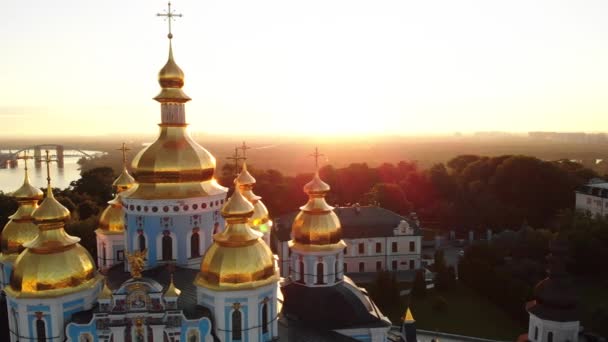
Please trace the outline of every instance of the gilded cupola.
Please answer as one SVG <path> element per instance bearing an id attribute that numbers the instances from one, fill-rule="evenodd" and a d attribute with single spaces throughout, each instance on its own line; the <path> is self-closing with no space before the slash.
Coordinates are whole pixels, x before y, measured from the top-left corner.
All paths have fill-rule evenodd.
<path id="1" fill-rule="evenodd" d="M 195 285 L 215 290 L 240 290 L 260 287 L 278 281 L 278 275 L 271 250 L 263 240 L 261 233 L 252 229 L 247 221 L 253 215 L 254 207 L 239 191 L 235 191 L 223 207 L 221 212 L 226 221 L 226 230 L 213 236 L 214 242 L 204 255 L 199 274 L 195 280 Z"/>
<path id="2" fill-rule="evenodd" d="M 132 161 L 132 166 L 135 179 L 138 184 L 126 196 L 136 199 L 171 199 L 201 197 L 218 194 L 226 191 L 216 181 L 213 177 L 215 172 L 216 160 L 209 152 L 192 139 L 188 131 L 185 116 L 185 103 L 191 99 L 181 90 L 184 84 L 184 74 L 175 61 L 170 39 L 168 60 L 159 73 L 159 82 L 162 91 L 154 98 L 161 104 L 161 114 L 160 133 L 158 139 L 138 153 Z M 170 33 L 168 38 L 174 37 Z"/>
<path id="3" fill-rule="evenodd" d="M 263 233 L 267 232 L 268 228 L 265 225 L 271 224 L 269 217 L 269 213 L 266 207 L 261 200 L 261 197 L 254 194 L 252 190 L 256 182 L 255 178 L 250 174 L 247 168 L 246 162 L 244 162 L 241 171 L 235 180 L 235 184 L 240 192 L 254 207 L 254 211 L 249 221 L 251 225 L 254 229 L 259 230 Z"/>
<path id="4" fill-rule="evenodd" d="M 127 149 L 124 143 L 121 149 L 123 156 L 123 164 L 122 171 L 118 178 L 112 183 L 116 193 L 114 198 L 108 202 L 109 205 L 105 208 L 100 217 L 99 226 L 98 231 L 103 234 L 124 234 L 124 218 L 123 205 L 121 199 L 121 193 L 132 188 L 135 183 L 134 179 L 128 172 L 126 165 L 126 153 Z"/>
<path id="5" fill-rule="evenodd" d="M 64 230 L 65 222 L 70 216 L 69 211 L 58 202 L 53 195 L 50 179 L 47 175 L 48 182 L 47 196 L 33 215 L 34 221 L 38 227 L 39 231 L 36 237 L 32 240 L 23 244 L 24 250 L 16 259 L 10 282 L 10 286 L 5 289 L 12 297 L 27 298 L 46 298 L 66 295 L 96 286 L 103 277 L 96 272 L 94 261 L 88 251 L 78 243 L 80 238 L 68 235 Z M 47 151 L 47 174 L 49 170 L 48 163 L 50 162 Z"/>
<path id="6" fill-rule="evenodd" d="M 292 233 L 293 239 L 290 243 L 290 247 L 294 249 L 321 250 L 328 250 L 341 249 L 346 246 L 342 240 L 342 232 L 340 222 L 332 207 L 327 204 L 325 197 L 330 188 L 328 184 L 322 181 L 317 170 L 314 175 L 312 180 L 304 185 L 303 191 L 308 194 L 309 198 L 308 202 L 302 206 L 292 225 Z M 314 152 L 317 158 L 319 156 L 318 152 Z"/>
<path id="7" fill-rule="evenodd" d="M 12 197 L 18 202 L 19 206 L 17 211 L 9 217 L 10 219 L 5 226 L 0 237 L 0 251 L 3 259 L 11 256 L 16 257 L 19 252 L 23 249 L 22 245 L 26 242 L 33 240 L 38 233 L 38 228 L 33 221 L 32 213 L 38 208 L 38 203 L 43 197 L 43 192 L 30 184 L 27 163 L 28 158 L 25 154 L 22 158 L 25 162 L 25 170 L 24 181 L 21 187 L 12 193 Z"/>

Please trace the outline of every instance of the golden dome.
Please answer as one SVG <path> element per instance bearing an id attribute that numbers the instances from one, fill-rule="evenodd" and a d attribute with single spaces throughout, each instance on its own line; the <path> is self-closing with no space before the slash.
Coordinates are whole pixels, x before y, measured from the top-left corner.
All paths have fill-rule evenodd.
<path id="1" fill-rule="evenodd" d="M 253 205 L 236 190 L 222 209 L 222 214 L 226 221 L 226 230 L 213 236 L 214 241 L 205 254 L 202 261 L 200 271 L 195 280 L 195 285 L 215 290 L 239 290 L 264 286 L 278 281 L 278 274 L 275 268 L 274 259 L 270 248 L 263 242 L 261 233 L 252 229 L 247 222 L 253 213 Z"/>
<path id="2" fill-rule="evenodd" d="M 111 300 L 113 294 L 110 288 L 108 287 L 107 282 L 107 278 L 105 278 L 104 283 L 104 285 L 101 292 L 99 293 L 98 298 L 100 300 Z"/>
<path id="3" fill-rule="evenodd" d="M 156 141 L 138 153 L 132 162 L 135 178 L 138 183 L 168 183 L 199 182 L 212 180 L 217 160 L 211 154 L 192 139 L 184 126 L 177 127 L 161 125 L 160 135 Z"/>
<path id="4" fill-rule="evenodd" d="M 234 181 L 240 192 L 254 207 L 254 211 L 249 221 L 253 228 L 257 230 L 259 226 L 269 221 L 269 214 L 268 210 L 261 200 L 261 197 L 254 194 L 252 190 L 253 186 L 256 182 L 255 178 L 250 174 L 245 163 L 243 163 L 242 170 Z"/>
<path id="5" fill-rule="evenodd" d="M 68 235 L 64 230 L 64 222 L 53 219 L 39 223 L 39 233 L 35 239 L 24 244 L 25 249 L 16 260 L 13 272 L 10 281 L 10 286 L 5 289 L 11 295 L 15 297 L 51 297 L 62 296 L 96 286 L 103 277 L 96 272 L 93 259 L 87 250 L 78 243 L 79 238 Z"/>
<path id="6" fill-rule="evenodd" d="M 38 206 L 36 201 L 30 202 L 21 202 L 18 210 L 12 215 L 2 231 L 0 238 L 0 250 L 2 254 L 11 254 L 21 252 L 23 244 L 34 239 L 37 235 L 39 231 L 31 216 Z"/>
<path id="7" fill-rule="evenodd" d="M 108 202 L 109 205 L 105 208 L 100 217 L 99 224 L 99 229 L 101 233 L 108 234 L 124 234 L 124 213 L 121 200 L 120 198 L 120 194 L 116 194 L 115 198 Z"/>
<path id="8" fill-rule="evenodd" d="M 172 102 L 183 103 L 191 100 L 181 89 L 184 84 L 184 73 L 174 61 L 171 42 L 170 42 L 168 59 L 166 63 L 160 71 L 158 77 L 159 83 L 162 88 L 161 92 L 154 99 L 162 103 L 165 102 Z"/>
<path id="9" fill-rule="evenodd" d="M 293 240 L 290 244 L 290 247 L 295 249 L 320 250 L 331 250 L 344 248 L 346 244 L 341 240 L 342 236 L 341 224 L 337 216 L 333 211 L 333 208 L 326 203 L 325 198 L 325 194 L 329 191 L 330 187 L 320 179 L 318 172 L 314 176 L 312 181 L 308 183 L 304 186 L 304 191 L 309 194 L 309 199 L 306 205 L 302 206 L 292 225 Z"/>
<path id="10" fill-rule="evenodd" d="M 166 291 L 165 290 L 164 297 L 167 298 L 177 298 L 181 294 L 181 290 L 175 287 L 173 279 L 173 274 L 171 274 L 170 283 Z"/>
<path id="11" fill-rule="evenodd" d="M 46 221 L 67 221 L 70 216 L 69 210 L 56 200 L 53 195 L 52 188 L 49 183 L 47 190 L 47 196 L 42 202 L 38 208 L 34 212 L 32 216 L 36 223 Z"/>
<path id="12" fill-rule="evenodd" d="M 43 192 L 39 189 L 31 185 L 30 182 L 28 172 L 26 168 L 24 182 L 22 186 L 11 194 L 17 201 L 24 200 L 39 200 L 43 198 Z"/>
<path id="13" fill-rule="evenodd" d="M 14 254 L 21 252 L 23 243 L 33 240 L 38 233 L 38 228 L 33 222 L 32 214 L 38 207 L 38 202 L 43 196 L 42 191 L 34 187 L 30 184 L 28 174 L 26 168 L 24 183 L 17 191 L 13 192 L 13 195 L 19 203 L 19 207 L 17 211 L 9 217 L 10 219 L 5 226 L 0 235 L 0 251 L 3 255 Z"/>
<path id="14" fill-rule="evenodd" d="M 135 179 L 129 174 L 127 169 L 124 166 L 123 169 L 121 173 L 118 178 L 112 184 L 118 193 L 129 189 L 135 184 Z"/>

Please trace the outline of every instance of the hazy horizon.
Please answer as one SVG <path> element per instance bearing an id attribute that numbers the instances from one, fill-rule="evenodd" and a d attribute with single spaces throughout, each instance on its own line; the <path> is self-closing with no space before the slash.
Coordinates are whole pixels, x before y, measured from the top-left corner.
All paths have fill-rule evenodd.
<path id="1" fill-rule="evenodd" d="M 455 132 L 498 131 L 575 131 L 596 132 L 608 129 L 608 45 L 608 2 L 599 0 L 577 1 L 513 1 L 502 3 L 478 0 L 456 2 L 350 1 L 287 3 L 281 1 L 191 2 L 175 0 L 172 8 L 185 15 L 173 24 L 175 59 L 187 75 L 184 90 L 194 100 L 187 104 L 187 120 L 196 134 L 264 136 L 392 136 L 449 135 Z M 155 15 L 166 8 L 166 1 L 97 2 L 28 0 L 10 3 L 0 29 L 8 34 L 0 60 L 6 68 L 0 77 L 0 118 L 5 136 L 90 136 L 154 134 L 160 118 L 159 105 L 151 99 L 160 91 L 155 77 L 167 58 L 166 23 Z"/>

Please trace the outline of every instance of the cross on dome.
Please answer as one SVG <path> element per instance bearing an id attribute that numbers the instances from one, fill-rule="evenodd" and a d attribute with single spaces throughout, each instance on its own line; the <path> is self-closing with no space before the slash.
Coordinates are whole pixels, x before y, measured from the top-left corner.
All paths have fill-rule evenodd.
<path id="1" fill-rule="evenodd" d="M 315 161 L 315 167 L 318 171 L 319 165 L 319 157 L 324 156 L 324 154 L 320 154 L 318 150 L 318 147 L 315 147 L 315 151 L 314 153 L 309 155 L 309 156 L 314 157 Z"/>
<path id="2" fill-rule="evenodd" d="M 242 151 L 243 156 L 242 159 L 245 160 L 247 159 L 246 154 L 246 150 L 251 149 L 251 147 L 246 145 L 246 143 L 247 142 L 243 141 L 241 146 L 239 147 Z"/>
<path id="3" fill-rule="evenodd" d="M 238 173 L 238 164 L 239 160 L 244 160 L 247 158 L 241 157 L 239 155 L 239 147 L 235 147 L 233 156 L 229 157 L 226 158 L 234 162 L 234 174 L 237 175 Z"/>
<path id="4" fill-rule="evenodd" d="M 17 157 L 16 159 L 19 159 L 24 160 L 24 168 L 27 173 L 28 169 L 27 160 L 32 159 L 34 159 L 34 157 L 30 156 L 28 156 L 27 150 L 24 150 L 22 155 Z"/>
<path id="5" fill-rule="evenodd" d="M 43 160 L 44 163 L 46 164 L 47 178 L 48 192 L 51 192 L 51 186 L 50 167 L 50 163 L 53 162 L 57 162 L 57 159 L 51 159 L 49 155 L 49 150 L 45 150 L 45 156 Z"/>
<path id="6" fill-rule="evenodd" d="M 123 160 L 123 165 L 124 167 L 127 163 L 126 152 L 132 149 L 128 148 L 127 148 L 125 143 L 123 141 L 121 149 L 117 149 L 117 150 L 122 152 Z"/>
<path id="7" fill-rule="evenodd" d="M 164 13 L 157 13 L 158 18 L 159 17 L 165 17 L 165 19 L 168 23 L 168 32 L 169 30 L 167 37 L 170 39 L 174 38 L 173 37 L 171 27 L 171 22 L 176 19 L 173 18 L 176 17 L 181 17 L 184 15 L 173 13 L 175 12 L 171 10 L 171 3 L 169 0 L 168 5 L 168 9 L 164 11 L 166 12 Z"/>

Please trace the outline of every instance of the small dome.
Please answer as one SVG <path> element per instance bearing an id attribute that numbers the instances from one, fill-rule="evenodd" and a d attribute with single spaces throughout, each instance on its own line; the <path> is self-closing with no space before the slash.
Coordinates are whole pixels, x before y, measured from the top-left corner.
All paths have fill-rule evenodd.
<path id="1" fill-rule="evenodd" d="M 24 181 L 23 185 L 12 194 L 19 203 L 19 209 L 12 215 L 2 231 L 0 235 L 0 251 L 3 255 L 16 254 L 21 252 L 23 244 L 34 239 L 38 233 L 38 227 L 34 224 L 32 214 L 38 207 L 38 201 L 43 198 L 43 192 L 30 184 L 28 173 L 26 168 Z"/>
<path id="2" fill-rule="evenodd" d="M 29 177 L 26 171 L 23 185 L 18 189 L 11 194 L 17 201 L 24 200 L 41 200 L 43 197 L 43 192 L 39 189 L 35 187 L 30 184 Z"/>
<path id="3" fill-rule="evenodd" d="M 195 285 L 216 290 L 236 290 L 260 287 L 278 281 L 278 275 L 274 264 L 274 260 L 271 250 L 261 238 L 262 234 L 252 229 L 247 222 L 253 212 L 253 206 L 236 190 L 222 209 L 222 214 L 226 220 L 226 230 L 213 236 L 214 242 L 204 255 L 200 270 L 195 281 Z"/>
<path id="4" fill-rule="evenodd" d="M 99 229 L 105 233 L 123 234 L 124 230 L 124 212 L 120 198 L 118 193 L 115 198 L 107 203 L 110 204 L 105 208 L 100 217 L 99 224 Z"/>
<path id="5" fill-rule="evenodd" d="M 160 93 L 154 98 L 161 103 L 168 102 L 184 103 L 191 100 L 182 90 L 184 83 L 184 73 L 175 62 L 173 56 L 172 47 L 170 44 L 169 51 L 169 56 L 167 62 L 159 72 L 158 79 L 160 85 L 162 89 Z"/>
<path id="6" fill-rule="evenodd" d="M 245 162 L 244 161 L 241 171 L 237 177 L 234 182 L 240 187 L 241 186 L 251 186 L 256 183 L 256 179 L 250 174 L 248 170 Z"/>
<path id="7" fill-rule="evenodd" d="M 245 163 L 243 163 L 242 171 L 239 174 L 235 180 L 235 182 L 241 194 L 253 205 L 254 209 L 253 215 L 250 217 L 249 221 L 253 228 L 257 230 L 259 225 L 263 224 L 269 221 L 269 214 L 268 210 L 261 200 L 261 197 L 254 194 L 252 190 L 253 186 L 256 182 L 255 178 L 250 174 Z"/>
<path id="8" fill-rule="evenodd" d="M 333 208 L 326 203 L 324 196 L 329 190 L 329 185 L 322 181 L 316 172 L 312 181 L 304 185 L 304 191 L 309 194 L 309 199 L 307 203 L 299 209 L 302 211 L 296 216 L 292 225 L 292 231 L 294 243 L 293 248 L 297 249 L 303 246 L 311 247 L 319 249 L 336 249 L 343 248 L 341 224 L 337 215 L 333 212 Z"/>
<path id="9" fill-rule="evenodd" d="M 96 273 L 94 261 L 88 251 L 77 242 L 81 239 L 69 235 L 64 231 L 62 222 L 56 223 L 43 223 L 40 232 L 34 240 L 24 244 L 25 249 L 16 260 L 7 291 L 13 292 L 12 295 L 18 297 L 49 297 L 62 296 L 95 286 L 102 277 Z"/>
<path id="10" fill-rule="evenodd" d="M 39 230 L 37 225 L 33 223 L 32 213 L 38 208 L 37 201 L 33 201 L 31 202 L 21 202 L 19 208 L 16 213 L 11 216 L 9 221 L 5 226 L 0 235 L 0 250 L 2 254 L 15 254 L 21 252 L 23 244 L 34 239 L 38 234 Z"/>
<path id="11" fill-rule="evenodd" d="M 70 211 L 66 208 L 54 198 L 50 185 L 47 190 L 47 196 L 42 202 L 38 208 L 32 215 L 36 223 L 44 221 L 66 221 L 70 216 Z"/>
<path id="12" fill-rule="evenodd" d="M 135 184 L 135 179 L 130 175 L 125 167 L 122 171 L 118 178 L 112 184 L 118 193 L 129 189 Z"/>
<path id="13" fill-rule="evenodd" d="M 330 190 L 330 186 L 326 183 L 322 181 L 318 173 L 319 172 L 316 172 L 312 180 L 306 184 L 304 186 L 304 192 L 310 195 L 323 195 L 329 191 Z"/>
<path id="14" fill-rule="evenodd" d="M 171 275 L 170 283 L 167 289 L 164 294 L 164 297 L 167 298 L 177 298 L 181 294 L 181 290 L 174 286 L 173 275 Z"/>

